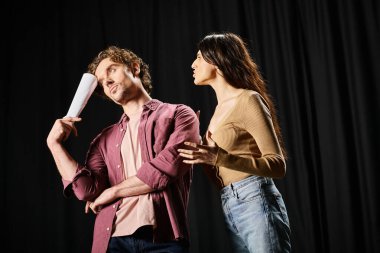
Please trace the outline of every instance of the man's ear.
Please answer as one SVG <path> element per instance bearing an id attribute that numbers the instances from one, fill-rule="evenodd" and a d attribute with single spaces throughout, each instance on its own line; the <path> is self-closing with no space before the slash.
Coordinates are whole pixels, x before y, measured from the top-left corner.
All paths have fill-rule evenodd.
<path id="1" fill-rule="evenodd" d="M 140 73 L 140 65 L 138 63 L 134 62 L 133 64 L 132 62 L 133 74 L 134 76 L 138 76 Z"/>

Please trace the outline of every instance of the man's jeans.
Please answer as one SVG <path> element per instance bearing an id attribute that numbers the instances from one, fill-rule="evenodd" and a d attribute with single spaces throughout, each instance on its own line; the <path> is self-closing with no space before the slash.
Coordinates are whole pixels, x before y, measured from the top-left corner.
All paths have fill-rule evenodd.
<path id="1" fill-rule="evenodd" d="M 111 237 L 108 247 L 107 253 L 159 253 L 163 252 L 172 253 L 187 253 L 189 252 L 188 248 L 183 246 L 180 242 L 176 241 L 169 242 L 163 243 L 153 243 L 153 235 L 151 226 L 145 226 L 138 229 L 133 235 L 127 236 Z"/>
<path id="2" fill-rule="evenodd" d="M 273 182 L 273 180 L 269 178 L 255 176 L 251 176 L 247 178 L 227 186 L 221 190 L 221 200 L 228 232 L 231 238 L 233 248 L 235 252 L 265 253 L 290 252 L 291 247 L 290 242 L 290 228 L 286 208 L 281 195 Z"/>

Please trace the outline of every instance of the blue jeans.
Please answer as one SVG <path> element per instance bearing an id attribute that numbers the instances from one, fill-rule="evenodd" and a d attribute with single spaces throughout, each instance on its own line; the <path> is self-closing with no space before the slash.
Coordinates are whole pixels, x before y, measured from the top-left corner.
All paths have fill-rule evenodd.
<path id="1" fill-rule="evenodd" d="M 228 232 L 231 238 L 232 245 L 235 252 L 265 253 L 290 252 L 291 248 L 290 239 L 290 228 L 286 208 L 281 195 L 275 185 L 272 179 L 263 177 L 251 176 L 247 178 L 227 186 L 221 190 L 221 201 Z"/>
<path id="2" fill-rule="evenodd" d="M 145 226 L 140 228 L 133 234 L 129 236 L 125 236 L 111 237 L 110 241 L 108 246 L 107 253 L 189 253 L 188 247 L 185 247 L 182 243 L 178 241 L 174 241 L 161 243 L 153 242 L 153 232 L 151 226 Z"/>

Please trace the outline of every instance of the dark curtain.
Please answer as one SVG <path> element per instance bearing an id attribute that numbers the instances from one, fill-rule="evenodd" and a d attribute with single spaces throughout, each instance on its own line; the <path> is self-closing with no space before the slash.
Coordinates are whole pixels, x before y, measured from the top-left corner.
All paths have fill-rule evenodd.
<path id="1" fill-rule="evenodd" d="M 289 156 L 285 178 L 275 181 L 285 200 L 291 224 L 293 252 L 380 252 L 379 188 L 380 164 L 378 144 L 380 140 L 380 1 L 371 0 L 353 1 L 339 0 L 298 0 L 294 1 L 268 0 L 227 1 L 223 0 L 152 0 L 128 1 L 124 0 L 60 1 L 5 1 L 1 10 L 1 57 L 0 129 L 1 153 L 0 199 L 2 218 L 2 248 L 10 252 L 59 252 L 81 253 L 90 251 L 94 216 L 84 213 L 84 204 L 73 198 L 63 198 L 61 180 L 46 144 L 46 138 L 55 119 L 65 115 L 81 77 L 91 59 L 109 44 L 132 49 L 150 65 L 154 88 L 153 97 L 168 102 L 186 104 L 201 112 L 201 131 L 205 131 L 216 103 L 215 95 L 210 87 L 197 87 L 193 85 L 191 65 L 196 53 L 196 43 L 209 32 L 231 31 L 240 34 L 246 41 L 254 58 L 260 67 L 275 102 Z M 217 189 L 208 181 L 200 167 L 196 167 L 191 193 L 189 215 L 191 230 L 191 253 L 231 252 L 224 228 Z M 118 120 L 122 111 L 115 105 L 94 95 L 82 113 L 83 122 L 78 125 L 79 137 L 69 139 L 66 146 L 78 162 L 83 162 L 89 143 L 102 128 Z"/>

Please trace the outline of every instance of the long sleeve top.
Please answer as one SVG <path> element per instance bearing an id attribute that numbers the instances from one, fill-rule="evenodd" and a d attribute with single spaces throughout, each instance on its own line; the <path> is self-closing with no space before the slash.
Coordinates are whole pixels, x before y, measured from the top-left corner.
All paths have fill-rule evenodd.
<path id="1" fill-rule="evenodd" d="M 269 109 L 265 101 L 257 92 L 250 90 L 245 90 L 237 97 L 237 101 L 233 107 L 223 120 L 216 126 L 212 133 L 211 137 L 217 144 L 220 148 L 217 155 L 216 163 L 214 167 L 206 166 L 206 172 L 215 182 L 219 188 L 241 180 L 251 175 L 266 176 L 270 177 L 277 171 L 285 169 L 286 164 L 274 129 Z"/>
<path id="2" fill-rule="evenodd" d="M 177 148 L 184 148 L 183 141 L 190 141 L 195 142 L 199 141 L 199 122 L 196 115 L 192 109 L 184 105 L 176 105 L 164 103 L 154 99 L 146 103 L 141 115 L 138 136 L 141 148 L 142 164 L 136 175 L 141 180 L 153 189 L 152 196 L 157 225 L 154 231 L 154 241 L 182 240 L 186 243 L 189 239 L 189 231 L 187 215 L 187 211 L 192 174 L 192 166 L 182 163 L 183 159 L 178 153 Z M 78 165 L 77 172 L 72 181 L 63 180 L 64 188 L 64 193 L 67 197 L 74 193 L 79 200 L 93 200 L 106 189 L 123 181 L 123 164 L 120 150 L 123 137 L 126 130 L 127 115 L 123 114 L 119 122 L 104 129 L 92 142 L 88 151 L 85 165 Z M 97 215 L 94 227 L 94 233 L 92 249 L 92 253 L 105 253 L 110 239 L 115 214 L 121 201 L 120 199 L 113 203 L 103 207 Z"/>

